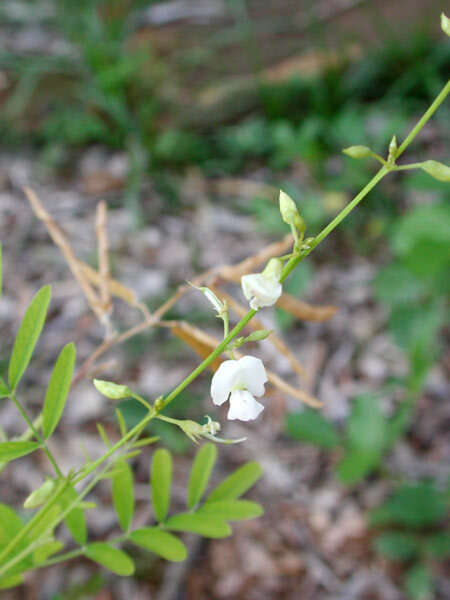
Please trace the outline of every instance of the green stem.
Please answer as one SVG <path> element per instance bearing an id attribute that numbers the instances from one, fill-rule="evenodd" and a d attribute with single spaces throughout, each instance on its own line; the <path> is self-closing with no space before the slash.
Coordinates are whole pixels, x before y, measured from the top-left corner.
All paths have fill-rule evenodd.
<path id="1" fill-rule="evenodd" d="M 205 360 L 201 363 L 165 398 L 163 400 L 161 404 L 161 409 L 166 406 L 176 397 L 195 379 L 219 356 L 222 354 L 228 345 L 238 333 L 240 333 L 243 329 L 258 311 L 251 309 L 231 331 L 224 339 L 211 353 Z"/>
<path id="2" fill-rule="evenodd" d="M 8 562 L 2 566 L 0 566 L 0 577 L 4 575 L 18 563 L 25 558 L 41 544 L 41 540 L 45 535 L 47 533 L 53 530 L 66 516 L 70 512 L 77 506 L 80 502 L 102 478 L 110 467 L 110 465 L 108 465 L 101 470 L 75 499 L 59 514 L 50 522 L 46 526 L 41 533 L 40 539 L 38 539 L 33 542 Z M 53 498 L 37 515 L 39 517 L 44 511 L 47 512 L 51 505 L 53 505 L 57 498 Z M 20 540 L 13 539 L 10 545 L 14 542 L 14 547 Z M 67 486 L 62 486 L 61 491 L 63 491 Z M 6 551 L 0 556 L 1 559 Z M 66 484 L 68 484 L 69 480 L 66 480 Z M 20 533 L 21 533 L 25 530 L 22 529 Z"/>
<path id="3" fill-rule="evenodd" d="M 120 440 L 110 448 L 108 450 L 105 454 L 91 464 L 88 468 L 83 470 L 79 476 L 75 478 L 73 484 L 75 485 L 84 479 L 95 470 L 106 460 L 113 454 L 125 445 L 137 433 L 143 429 L 151 419 L 155 417 L 156 413 L 153 408 L 152 411 L 145 417 Z"/>
<path id="4" fill-rule="evenodd" d="M 411 142 L 421 130 L 427 122 L 433 115 L 445 99 L 450 92 L 450 79 L 441 91 L 424 114 L 405 139 L 398 149 L 396 155 L 396 159 L 404 152 Z"/>
<path id="5" fill-rule="evenodd" d="M 63 474 L 57 464 L 55 459 L 50 451 L 46 442 L 35 427 L 32 421 L 29 417 L 26 411 L 16 397 L 16 396 L 13 392 L 10 396 L 10 399 L 13 401 L 24 420 L 35 437 L 41 444 L 43 449 L 54 469 L 57 475 L 62 478 Z"/>
<path id="6" fill-rule="evenodd" d="M 41 520 L 45 517 L 48 512 L 56 503 L 62 494 L 66 489 L 69 482 L 67 479 L 64 484 L 61 485 L 49 499 L 42 509 L 37 513 L 30 520 L 0 553 L 0 564 L 3 559 L 9 555 L 12 551 Z M 8 569 L 0 567 L 0 575 Z"/>

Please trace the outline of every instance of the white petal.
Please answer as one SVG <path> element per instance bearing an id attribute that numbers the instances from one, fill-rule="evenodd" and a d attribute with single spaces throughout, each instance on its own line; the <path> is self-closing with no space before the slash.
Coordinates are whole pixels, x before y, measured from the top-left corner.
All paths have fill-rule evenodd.
<path id="1" fill-rule="evenodd" d="M 264 406 L 255 400 L 251 393 L 245 390 L 239 390 L 237 391 L 233 391 L 230 397 L 230 408 L 228 414 L 228 419 L 233 420 L 238 419 L 244 421 L 255 420 L 264 409 Z"/>
<path id="2" fill-rule="evenodd" d="M 244 275 L 241 279 L 241 283 L 244 295 L 250 302 L 250 306 L 256 310 L 262 307 L 271 306 L 276 303 L 282 292 L 282 285 L 276 278 L 272 277 L 269 278 L 260 273 L 258 274 L 254 274 Z"/>
<path id="3" fill-rule="evenodd" d="M 214 374 L 211 383 L 211 397 L 215 405 L 222 405 L 227 400 L 229 395 L 239 376 L 240 368 L 237 360 L 227 360 L 222 363 Z"/>
<path id="4" fill-rule="evenodd" d="M 262 361 L 258 358 L 251 356 L 245 356 L 237 361 L 239 368 L 239 382 L 243 384 L 250 393 L 257 397 L 262 396 L 265 392 L 264 384 L 268 381 L 267 375 Z"/>

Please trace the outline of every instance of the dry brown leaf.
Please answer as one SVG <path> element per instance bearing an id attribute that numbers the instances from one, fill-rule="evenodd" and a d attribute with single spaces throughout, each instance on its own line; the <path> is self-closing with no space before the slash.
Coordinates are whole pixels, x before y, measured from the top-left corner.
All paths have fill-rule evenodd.
<path id="1" fill-rule="evenodd" d="M 283 293 L 277 302 L 277 307 L 282 309 L 288 312 L 300 320 L 322 322 L 331 318 L 338 311 L 337 307 L 331 305 L 327 306 L 315 306 L 297 299 L 291 295 L 286 293 Z"/>
<path id="2" fill-rule="evenodd" d="M 186 322 L 180 321 L 175 323 L 171 326 L 171 330 L 177 337 L 183 341 L 204 359 L 208 357 L 211 352 L 220 342 L 202 331 L 196 327 Z M 222 362 L 220 358 L 216 358 L 209 366 L 212 371 L 215 372 Z"/>

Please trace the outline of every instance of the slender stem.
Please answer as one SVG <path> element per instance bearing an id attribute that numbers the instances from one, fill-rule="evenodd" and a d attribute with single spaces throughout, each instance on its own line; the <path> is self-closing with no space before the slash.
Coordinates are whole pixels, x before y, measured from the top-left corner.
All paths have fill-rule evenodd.
<path id="1" fill-rule="evenodd" d="M 407 170 L 411 170 L 416 169 L 421 167 L 423 163 L 417 162 L 419 163 L 412 163 L 405 165 L 395 165 L 395 167 L 392 167 L 391 170 L 396 171 Z"/>
<path id="2" fill-rule="evenodd" d="M 397 150 L 396 157 L 397 158 L 404 152 L 411 142 L 421 130 L 427 122 L 433 115 L 445 99 L 450 92 L 450 80 L 449 80 L 427 110 L 408 135 Z"/>
<path id="3" fill-rule="evenodd" d="M 124 446 L 134 435 L 142 430 L 151 419 L 155 417 L 156 413 L 154 409 L 145 417 L 120 440 L 110 448 L 108 450 L 105 454 L 91 464 L 88 468 L 83 470 L 79 476 L 75 478 L 73 484 L 77 484 L 98 468 L 102 463 L 118 450 Z"/>
<path id="4" fill-rule="evenodd" d="M 191 372 L 167 397 L 163 399 L 161 409 L 166 406 L 177 396 L 213 362 L 215 358 L 216 358 L 222 354 L 228 345 L 239 332 L 243 329 L 256 313 L 256 310 L 251 309 L 239 322 L 216 348 L 212 351 L 210 355 Z"/>
<path id="5" fill-rule="evenodd" d="M 26 536 L 45 516 L 48 512 L 55 504 L 66 489 L 69 482 L 67 479 L 66 482 L 59 487 L 39 512 L 35 514 L 10 542 L 0 553 L 0 564 L 3 559 L 9 555 L 12 551 Z M 3 569 L 0 566 L 0 575 Z"/>
<path id="6" fill-rule="evenodd" d="M 39 432 L 35 427 L 27 412 L 16 397 L 15 393 L 10 394 L 10 399 L 13 401 L 24 420 L 33 434 L 40 443 L 43 449 L 54 469 L 57 475 L 62 478 L 63 474 L 61 471 L 46 442 Z"/>
<path id="7" fill-rule="evenodd" d="M 46 524 L 45 528 L 42 530 L 40 538 L 33 542 L 8 562 L 0 567 L 0 577 L 8 572 L 8 571 L 32 552 L 41 544 L 41 540 L 44 535 L 50 531 L 52 531 L 66 516 L 85 497 L 104 475 L 111 465 L 108 465 L 100 471 L 84 489 L 65 509 L 52 520 Z M 50 502 L 38 513 L 38 517 L 45 509 L 46 513 L 50 506 Z M 65 485 L 61 487 L 65 490 Z M 70 482 L 67 479 L 66 484 Z M 3 552 L 1 557 L 3 559 Z"/>

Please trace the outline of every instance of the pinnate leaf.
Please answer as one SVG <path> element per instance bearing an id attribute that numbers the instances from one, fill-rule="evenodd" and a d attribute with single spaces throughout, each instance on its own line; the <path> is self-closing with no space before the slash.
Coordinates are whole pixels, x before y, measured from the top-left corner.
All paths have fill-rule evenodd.
<path id="1" fill-rule="evenodd" d="M 8 372 L 9 384 L 12 390 L 16 388 L 30 361 L 34 348 L 41 333 L 44 324 L 51 295 L 51 288 L 47 285 L 37 292 L 26 311 L 16 336 L 12 352 L 10 359 Z"/>
<path id="2" fill-rule="evenodd" d="M 134 564 L 130 557 L 124 552 L 106 543 L 99 542 L 95 542 L 90 544 L 85 548 L 84 553 L 87 557 L 117 574 L 123 576 L 128 576 L 134 574 Z"/>
<path id="3" fill-rule="evenodd" d="M 56 362 L 55 366 L 51 375 L 45 398 L 42 416 L 42 427 L 45 440 L 50 437 L 57 425 L 63 413 L 68 393 L 69 392 L 76 358 L 76 351 L 73 343 L 69 343 L 62 350 Z"/>
<path id="4" fill-rule="evenodd" d="M 129 535 L 131 542 L 168 560 L 177 562 L 185 560 L 187 555 L 187 551 L 185 545 L 175 536 L 168 532 L 164 531 L 157 527 L 150 528 L 142 528 L 134 531 Z"/>
<path id="5" fill-rule="evenodd" d="M 192 466 L 188 487 L 187 502 L 188 508 L 191 509 L 198 504 L 207 486 L 217 455 L 216 445 L 208 443 L 208 444 L 203 445 L 197 453 Z"/>

